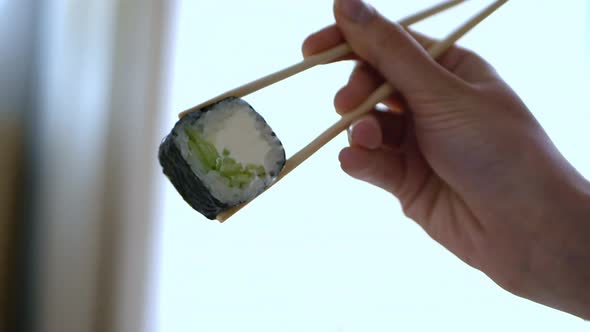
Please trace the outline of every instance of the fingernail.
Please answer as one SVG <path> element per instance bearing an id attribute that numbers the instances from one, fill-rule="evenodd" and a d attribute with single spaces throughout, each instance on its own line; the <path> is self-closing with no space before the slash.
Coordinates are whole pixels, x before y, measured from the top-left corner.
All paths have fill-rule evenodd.
<path id="1" fill-rule="evenodd" d="M 351 124 L 347 129 L 347 135 L 349 146 L 352 142 L 352 133 L 354 125 L 355 124 Z"/>
<path id="2" fill-rule="evenodd" d="M 381 142 L 380 129 L 374 118 L 366 118 L 358 120 L 354 123 L 351 135 L 351 141 L 352 145 L 356 145 L 368 149 L 376 149 L 381 146 Z"/>
<path id="3" fill-rule="evenodd" d="M 374 13 L 374 9 L 363 1 L 361 0 L 335 0 L 335 5 L 337 10 L 342 13 L 344 17 L 353 22 L 360 23 L 365 23 L 370 20 Z"/>

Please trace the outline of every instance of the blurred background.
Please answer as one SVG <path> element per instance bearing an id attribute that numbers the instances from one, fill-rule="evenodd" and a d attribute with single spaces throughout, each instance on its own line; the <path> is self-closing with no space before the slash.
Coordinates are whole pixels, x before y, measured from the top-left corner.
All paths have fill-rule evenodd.
<path id="1" fill-rule="evenodd" d="M 308 34 L 332 22 L 332 0 L 273 1 L 133 0 L 0 0 L 0 285 L 0 331 L 259 331 L 443 331 L 554 330 L 587 331 L 589 325 L 574 317 L 508 294 L 479 272 L 467 266 L 426 236 L 420 228 L 403 216 L 398 204 L 389 194 L 349 178 L 340 171 L 336 155 L 347 139 L 340 136 L 279 184 L 223 225 L 205 219 L 186 205 L 160 172 L 156 157 L 158 145 L 176 121 L 176 113 L 214 95 L 300 60 L 300 44 Z M 565 156 L 586 176 L 590 178 L 590 156 L 583 142 L 590 142 L 587 126 L 590 107 L 590 2 L 585 0 L 553 1 L 513 0 L 460 42 L 488 59 L 529 106 Z M 339 63 L 312 70 L 245 98 L 263 115 L 282 140 L 289 156 L 337 119 L 332 106 L 333 94 L 346 82 L 352 63 Z M 490 1 L 472 0 L 459 8 L 417 25 L 415 29 L 440 38 Z M 373 0 L 373 4 L 394 21 L 438 1 L 434 0 L 399 1 Z"/>

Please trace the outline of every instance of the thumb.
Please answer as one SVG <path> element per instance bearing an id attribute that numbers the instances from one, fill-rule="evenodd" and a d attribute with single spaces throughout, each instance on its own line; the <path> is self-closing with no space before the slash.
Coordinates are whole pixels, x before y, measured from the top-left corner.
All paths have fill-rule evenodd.
<path id="1" fill-rule="evenodd" d="M 450 86 L 455 81 L 454 77 L 435 62 L 413 37 L 399 25 L 389 21 L 378 13 L 374 8 L 360 0 L 335 0 L 334 11 L 337 24 L 349 44 L 355 53 L 374 67 L 397 89 L 408 99 L 412 99 L 412 95 L 439 95 L 448 92 Z"/>

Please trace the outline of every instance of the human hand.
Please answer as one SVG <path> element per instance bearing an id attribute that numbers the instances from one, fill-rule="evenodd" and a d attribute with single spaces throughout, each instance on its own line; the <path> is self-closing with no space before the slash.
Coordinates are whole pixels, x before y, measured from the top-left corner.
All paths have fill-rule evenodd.
<path id="1" fill-rule="evenodd" d="M 406 215 L 422 226 L 429 235 L 467 263 L 485 273 L 503 288 L 517 295 L 590 319 L 590 185 L 562 156 L 522 101 L 502 80 L 491 66 L 474 53 L 454 46 L 436 62 L 423 50 L 434 41 L 414 33 L 410 34 L 398 25 L 388 21 L 371 7 L 365 7 L 357 0 L 335 0 L 336 24 L 308 37 L 303 46 L 304 55 L 309 56 L 347 41 L 351 46 L 358 63 L 346 85 L 335 96 L 335 106 L 338 113 L 343 114 L 355 108 L 385 81 L 400 91 L 383 102 L 391 109 L 387 112 L 372 112 L 355 123 L 350 133 L 350 146 L 342 150 L 339 157 L 343 170 L 350 175 L 389 191 L 399 199 Z"/>

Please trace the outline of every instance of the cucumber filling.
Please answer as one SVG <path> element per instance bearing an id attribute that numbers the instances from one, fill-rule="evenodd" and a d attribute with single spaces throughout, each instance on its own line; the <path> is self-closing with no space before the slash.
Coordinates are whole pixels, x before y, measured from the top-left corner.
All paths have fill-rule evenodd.
<path id="1" fill-rule="evenodd" d="M 266 177 L 266 172 L 263 165 L 248 164 L 244 165 L 231 157 L 231 152 L 227 149 L 223 149 L 221 155 L 215 146 L 202 137 L 199 132 L 186 129 L 185 132 L 188 138 L 188 147 L 197 157 L 203 166 L 208 171 L 213 171 L 218 173 L 223 177 L 227 179 L 230 187 L 243 189 L 256 177 Z"/>

